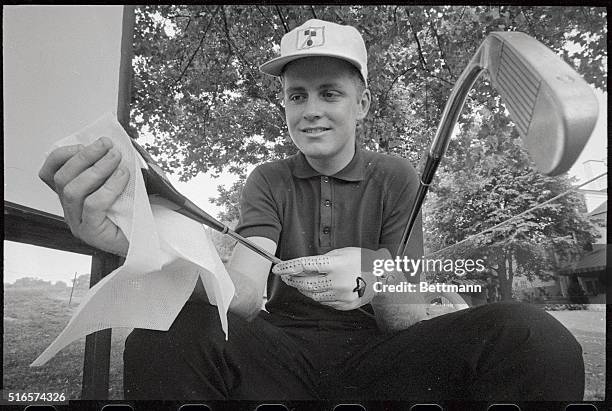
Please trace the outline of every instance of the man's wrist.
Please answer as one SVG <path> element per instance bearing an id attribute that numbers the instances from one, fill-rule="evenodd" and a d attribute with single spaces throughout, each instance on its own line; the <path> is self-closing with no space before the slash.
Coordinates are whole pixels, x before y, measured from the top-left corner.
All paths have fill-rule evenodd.
<path id="1" fill-rule="evenodd" d="M 374 250 L 364 250 L 362 257 L 362 268 L 372 283 L 367 285 L 374 291 L 371 303 L 379 328 L 384 331 L 396 331 L 404 329 L 424 318 L 425 312 L 422 295 L 417 288 L 404 292 L 397 292 L 395 287 L 388 287 L 400 285 L 406 281 L 406 277 L 403 272 L 396 269 L 388 270 L 374 269 L 378 267 L 385 267 L 385 262 L 393 259 L 390 252 L 386 249 Z"/>

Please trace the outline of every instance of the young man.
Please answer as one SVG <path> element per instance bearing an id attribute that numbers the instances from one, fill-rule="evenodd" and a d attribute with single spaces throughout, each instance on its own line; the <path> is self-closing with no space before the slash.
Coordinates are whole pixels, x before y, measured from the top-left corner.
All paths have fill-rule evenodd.
<path id="1" fill-rule="evenodd" d="M 445 399 L 508 400 L 581 400 L 584 387 L 584 372 L 580 345 L 562 325 L 541 310 L 519 303 L 500 303 L 468 309 L 423 321 L 424 312 L 419 293 L 374 293 L 371 261 L 391 257 L 401 237 L 418 180 L 415 171 L 404 159 L 361 150 L 355 143 L 355 125 L 367 115 L 371 99 L 367 84 L 367 57 L 364 42 L 355 28 L 313 19 L 283 36 L 280 57 L 261 66 L 263 72 L 281 78 L 288 131 L 299 152 L 288 159 L 260 165 L 249 177 L 241 198 L 241 218 L 237 231 L 285 261 L 272 269 L 268 261 L 237 244 L 228 269 L 238 291 L 230 307 L 228 341 L 223 334 L 216 309 L 203 300 L 195 298 L 186 304 L 169 331 L 135 330 L 125 343 L 125 397 L 132 399 L 249 399 L 440 400 Z M 41 170 L 41 178 L 60 195 L 66 219 L 75 234 L 96 247 L 122 254 L 127 250 L 127 239 L 106 217 L 106 211 L 126 185 L 127 177 L 117 169 L 118 155 L 107 138 L 97 143 L 84 148 L 66 146 L 52 153 Z M 407 249 L 407 256 L 417 259 L 423 255 L 420 221 Z M 380 280 L 389 284 L 418 279 L 391 272 Z M 265 312 L 260 310 L 265 285 L 269 298 Z"/>

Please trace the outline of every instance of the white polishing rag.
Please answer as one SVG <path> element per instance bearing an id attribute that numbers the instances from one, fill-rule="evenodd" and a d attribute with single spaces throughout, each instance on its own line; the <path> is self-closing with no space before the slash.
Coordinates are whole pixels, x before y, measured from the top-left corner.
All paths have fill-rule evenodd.
<path id="1" fill-rule="evenodd" d="M 115 327 L 141 328 L 167 331 L 194 290 L 198 277 L 202 280 L 210 303 L 217 306 L 223 329 L 227 338 L 227 310 L 236 290 L 210 238 L 202 225 L 161 205 L 153 205 L 149 203 L 141 171 L 141 162 L 126 133 L 114 114 L 110 113 L 80 131 L 56 143 L 52 148 L 76 144 L 88 145 L 101 136 L 109 137 L 122 154 L 122 166 L 129 170 L 130 178 L 125 190 L 111 208 L 108 216 L 125 234 L 129 241 L 129 250 L 123 265 L 105 277 L 90 289 L 66 327 L 51 344 L 30 366 L 42 366 L 68 344 L 93 332 Z"/>

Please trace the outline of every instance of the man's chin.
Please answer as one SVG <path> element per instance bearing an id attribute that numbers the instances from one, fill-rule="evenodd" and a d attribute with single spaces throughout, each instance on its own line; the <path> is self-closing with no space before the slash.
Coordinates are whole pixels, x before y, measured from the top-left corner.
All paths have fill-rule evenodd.
<path id="1" fill-rule="evenodd" d="M 301 150 L 304 155 L 309 158 L 320 160 L 332 157 L 332 155 L 329 151 L 323 150 L 311 149 L 307 149 L 305 150 Z"/>
<path id="2" fill-rule="evenodd" d="M 334 159 L 339 156 L 343 157 L 342 153 L 346 150 L 346 147 L 332 144 L 328 141 L 309 141 L 307 142 L 302 142 L 298 147 L 301 152 L 308 158 L 315 160 L 322 161 Z"/>
<path id="3" fill-rule="evenodd" d="M 319 161 L 324 161 L 333 159 L 338 156 L 338 152 L 330 150 L 331 149 L 312 147 L 307 147 L 309 148 L 299 150 L 308 158 Z"/>

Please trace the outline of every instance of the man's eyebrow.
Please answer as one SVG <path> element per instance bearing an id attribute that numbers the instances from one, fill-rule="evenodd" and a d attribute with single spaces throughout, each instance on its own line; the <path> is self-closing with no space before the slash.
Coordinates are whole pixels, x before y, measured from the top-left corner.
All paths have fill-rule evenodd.
<path id="1" fill-rule="evenodd" d="M 293 86 L 295 87 L 290 87 L 286 89 L 286 92 L 301 92 L 305 91 L 305 88 L 300 86 Z"/>
<path id="2" fill-rule="evenodd" d="M 321 90 L 328 89 L 332 88 L 341 89 L 343 88 L 341 84 L 342 83 L 331 82 L 329 83 L 325 83 L 318 86 L 318 89 Z M 286 92 L 303 92 L 307 89 L 306 88 L 302 86 L 293 86 L 288 88 L 287 87 Z"/>
<path id="3" fill-rule="evenodd" d="M 341 84 L 332 82 L 333 83 L 326 83 L 319 86 L 319 89 L 339 88 L 343 88 Z"/>

